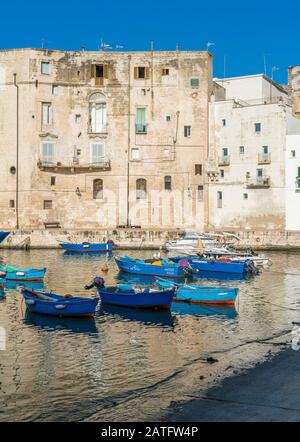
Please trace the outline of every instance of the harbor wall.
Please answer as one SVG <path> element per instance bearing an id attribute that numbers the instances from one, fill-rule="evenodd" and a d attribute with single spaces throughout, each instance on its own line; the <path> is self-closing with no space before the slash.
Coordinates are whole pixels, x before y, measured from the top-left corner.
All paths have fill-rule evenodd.
<path id="1" fill-rule="evenodd" d="M 60 248 L 59 242 L 75 242 L 79 243 L 86 242 L 102 242 L 111 239 L 121 249 L 148 249 L 158 250 L 163 247 L 166 241 L 178 238 L 183 231 L 179 229 L 116 229 L 82 230 L 43 229 L 39 230 L 21 230 L 12 232 L 1 244 L 0 248 L 23 249 L 53 249 Z M 241 239 L 237 244 L 239 248 L 245 248 L 249 247 L 259 250 L 300 250 L 300 231 L 238 231 L 231 231 Z"/>

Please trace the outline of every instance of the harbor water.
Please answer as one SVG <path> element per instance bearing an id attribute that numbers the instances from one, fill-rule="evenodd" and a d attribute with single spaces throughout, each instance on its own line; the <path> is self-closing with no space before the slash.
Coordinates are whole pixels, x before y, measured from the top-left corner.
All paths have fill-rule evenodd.
<path id="1" fill-rule="evenodd" d="M 0 421 L 108 421 L 163 420 L 169 406 L 175 402 L 188 400 L 215 383 L 263 360 L 281 349 L 287 341 L 295 322 L 300 322 L 300 281 L 299 254 L 290 252 L 268 253 L 274 264 L 258 275 L 243 279 L 195 279 L 196 284 L 219 285 L 239 288 L 239 295 L 235 309 L 173 303 L 171 311 L 139 311 L 100 305 L 95 318 L 85 319 L 64 319 L 28 314 L 15 283 L 8 283 L 6 291 L 7 297 L 0 302 L 0 326 L 5 335 L 5 344 L 0 351 Z M 148 284 L 153 282 L 152 278 L 145 279 L 123 274 L 119 274 L 113 258 L 100 255 L 68 255 L 59 250 L 37 250 L 25 251 L 1 250 L 2 261 L 20 267 L 47 267 L 44 287 L 58 293 L 95 296 L 95 291 L 87 292 L 83 289 L 84 285 L 90 283 L 94 276 L 103 276 L 107 284 L 130 282 L 137 284 Z M 130 256 L 149 259 L 154 253 L 150 251 L 130 251 Z M 104 275 L 101 269 L 107 259 L 109 268 L 108 273 Z M 31 287 L 39 288 L 39 283 L 32 283 Z"/>

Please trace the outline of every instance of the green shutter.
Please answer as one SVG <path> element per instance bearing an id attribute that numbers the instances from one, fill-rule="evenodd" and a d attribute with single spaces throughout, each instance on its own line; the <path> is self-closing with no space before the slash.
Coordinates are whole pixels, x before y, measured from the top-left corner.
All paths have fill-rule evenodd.
<path id="1" fill-rule="evenodd" d="M 298 172 L 297 176 L 300 177 L 300 167 L 298 167 Z"/>
<path id="2" fill-rule="evenodd" d="M 142 125 L 143 127 L 146 123 L 146 109 L 144 108 L 137 108 L 137 112 L 136 117 L 137 118 L 136 123 L 138 125 Z"/>

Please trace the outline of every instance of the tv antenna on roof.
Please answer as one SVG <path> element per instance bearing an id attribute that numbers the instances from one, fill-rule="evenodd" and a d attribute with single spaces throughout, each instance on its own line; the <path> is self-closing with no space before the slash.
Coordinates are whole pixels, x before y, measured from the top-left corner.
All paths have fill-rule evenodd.
<path id="1" fill-rule="evenodd" d="M 276 66 L 273 66 L 271 72 L 272 72 L 271 77 L 272 81 L 273 80 L 274 72 L 279 70 L 280 69 Z"/>
<path id="2" fill-rule="evenodd" d="M 111 45 L 104 42 L 103 43 L 103 39 L 101 39 L 101 42 L 99 47 L 98 48 L 99 51 L 104 51 L 108 49 L 112 49 L 112 46 Z"/>

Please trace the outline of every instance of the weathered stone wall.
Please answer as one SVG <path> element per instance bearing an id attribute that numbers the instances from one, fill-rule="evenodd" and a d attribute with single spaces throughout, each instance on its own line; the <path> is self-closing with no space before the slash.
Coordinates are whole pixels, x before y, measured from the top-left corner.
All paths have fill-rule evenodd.
<path id="1" fill-rule="evenodd" d="M 203 175 L 195 175 L 195 164 L 204 164 L 207 153 L 208 125 L 208 102 L 212 87 L 211 57 L 206 51 L 185 52 L 177 51 L 116 53 L 96 52 L 73 52 L 27 49 L 0 51 L 0 71 L 1 75 L 0 96 L 0 187 L 0 227 L 10 229 L 16 227 L 16 208 L 10 208 L 10 200 L 16 200 L 16 176 L 9 171 L 11 166 L 16 167 L 16 89 L 13 83 L 13 73 L 17 74 L 19 93 L 19 218 L 21 229 L 31 229 L 42 228 L 46 222 L 58 222 L 63 228 L 70 229 L 77 228 L 96 229 L 102 226 L 114 227 L 126 224 L 128 220 L 131 225 L 152 226 L 195 226 L 202 228 L 205 222 L 204 203 L 198 204 L 196 209 L 198 185 L 205 185 Z M 93 170 L 73 168 L 38 168 L 42 141 L 54 142 L 56 161 L 64 165 L 70 165 L 75 151 L 81 151 L 78 160 L 80 164 L 88 164 L 91 160 L 91 142 L 97 142 L 105 144 L 105 156 L 112 166 L 104 170 Z M 151 191 L 163 191 L 165 175 L 172 176 L 172 188 L 182 195 L 189 191 L 194 217 L 189 220 L 176 218 L 176 208 L 165 222 L 162 215 L 163 201 L 152 201 Z M 108 127 L 105 133 L 91 133 L 89 129 L 89 97 L 95 92 L 101 92 L 106 97 Z M 136 109 L 141 106 L 146 108 L 148 134 L 135 134 Z M 91 77 L 91 63 L 101 63 L 108 66 L 108 75 L 101 86 L 95 84 L 95 79 Z M 145 178 L 147 182 L 147 199 L 136 204 L 136 182 L 137 178 Z M 53 111 L 53 124 L 42 125 L 42 103 L 51 103 Z M 93 199 L 93 182 L 97 177 L 103 180 L 104 198 L 100 200 Z M 134 79 L 134 69 L 138 66 L 147 66 L 150 73 L 148 79 Z M 141 158 L 138 162 L 130 160 L 132 147 L 140 147 Z M 49 75 L 41 74 L 41 64 L 44 60 L 50 63 Z M 191 137 L 184 137 L 184 125 L 192 126 Z M 127 212 L 127 192 L 128 170 L 129 174 L 129 216 Z M 44 209 L 44 200 L 52 200 L 52 209 Z M 199 87 L 191 87 L 191 78 L 199 79 Z M 162 69 L 169 69 L 169 75 L 162 76 Z M 57 183 L 51 186 L 50 181 L 54 175 Z M 164 151 L 168 147 L 171 154 L 166 157 Z M 53 85 L 58 86 L 57 93 L 53 94 Z M 75 115 L 80 115 L 80 122 L 75 122 Z"/>
<path id="2" fill-rule="evenodd" d="M 80 243 L 85 241 L 94 242 L 113 240 L 120 249 L 149 249 L 158 250 L 163 247 L 166 241 L 179 238 L 179 234 L 183 232 L 181 229 L 113 229 L 94 230 L 92 231 L 86 230 L 72 230 L 52 229 L 46 230 L 42 229 L 40 230 L 26 230 L 13 232 L 1 243 L 0 248 L 39 248 L 43 249 L 52 248 L 60 248 L 59 242 L 69 241 Z M 240 241 L 235 243 L 238 248 L 244 248 L 251 247 L 258 250 L 285 250 L 300 249 L 300 231 L 272 231 L 268 230 L 260 231 L 245 231 L 233 230 L 232 232 L 240 238 Z"/>

